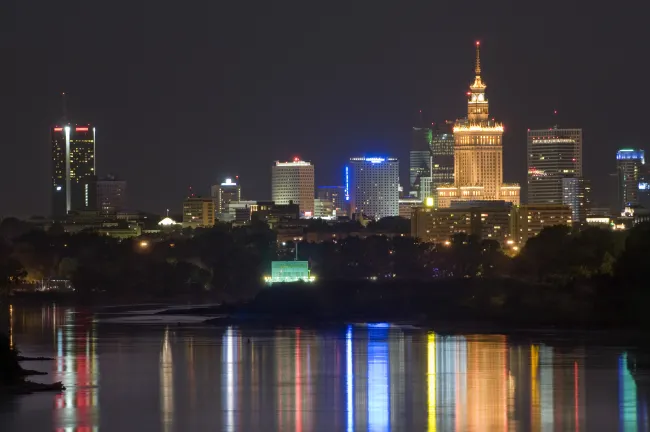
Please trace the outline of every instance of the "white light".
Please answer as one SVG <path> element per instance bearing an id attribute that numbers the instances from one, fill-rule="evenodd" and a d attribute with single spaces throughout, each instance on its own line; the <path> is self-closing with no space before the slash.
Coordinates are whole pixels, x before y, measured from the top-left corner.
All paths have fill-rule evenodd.
<path id="1" fill-rule="evenodd" d="M 162 226 L 169 226 L 177 224 L 174 220 L 168 217 L 162 219 L 158 224 Z"/>
<path id="2" fill-rule="evenodd" d="M 61 191 L 62 189 L 62 187 L 60 186 L 56 186 L 56 191 Z"/>

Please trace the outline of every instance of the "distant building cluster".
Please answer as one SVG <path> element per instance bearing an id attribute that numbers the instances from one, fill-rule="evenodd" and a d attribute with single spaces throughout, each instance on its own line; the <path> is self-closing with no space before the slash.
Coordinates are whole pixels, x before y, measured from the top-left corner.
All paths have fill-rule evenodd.
<path id="1" fill-rule="evenodd" d="M 590 225 L 604 225 L 621 230 L 650 216 L 650 177 L 643 149 L 623 148 L 616 153 L 616 173 L 609 176 L 617 179 L 616 203 L 612 209 L 592 204 L 590 181 L 583 174 L 583 129 L 553 127 L 527 131 L 527 179 L 524 196 L 520 184 L 505 182 L 503 176 L 503 141 L 504 125 L 491 116 L 481 69 L 480 45 L 477 41 L 473 83 L 468 86 L 466 115 L 454 121 L 426 122 L 421 119 L 411 130 L 407 183 L 400 183 L 400 161 L 394 157 L 372 153 L 350 157 L 344 165 L 340 183 L 330 186 L 316 186 L 315 164 L 298 158 L 270 163 L 270 201 L 251 199 L 245 194 L 238 176 L 225 177 L 211 186 L 209 195 L 202 196 L 191 191 L 172 211 L 173 219 L 167 210 L 164 219 L 128 210 L 126 181 L 113 175 L 98 176 L 96 168 L 96 128 L 91 124 L 76 124 L 65 119 L 51 129 L 52 173 L 52 221 L 61 223 L 68 232 L 92 227 L 104 234 L 131 238 L 157 229 L 208 228 L 220 222 L 237 225 L 264 222 L 277 229 L 283 229 L 285 238 L 301 238 L 301 220 L 322 219 L 330 224 L 352 220 L 365 221 L 393 217 L 411 218 L 411 235 L 423 241 L 445 244 L 456 233 L 471 233 L 483 239 L 494 239 L 504 246 L 517 248 L 546 227 L 561 224 L 578 228 Z"/>

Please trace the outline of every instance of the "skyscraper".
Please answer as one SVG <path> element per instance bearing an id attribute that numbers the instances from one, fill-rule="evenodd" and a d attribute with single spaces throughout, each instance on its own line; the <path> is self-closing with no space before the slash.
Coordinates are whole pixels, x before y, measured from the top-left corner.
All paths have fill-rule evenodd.
<path id="1" fill-rule="evenodd" d="M 426 196 L 431 194 L 422 185 L 421 179 L 431 177 L 431 150 L 432 130 L 427 127 L 412 127 L 412 137 L 410 155 L 409 174 L 410 196 L 423 199 Z"/>
<path id="2" fill-rule="evenodd" d="M 454 181 L 454 137 L 453 130 L 454 122 L 450 121 L 446 121 L 442 124 L 436 123 L 432 131 L 431 150 L 431 190 L 434 198 L 437 198 L 435 192 L 440 185 L 447 184 L 452 184 Z M 434 201 L 434 207 L 438 203 Z"/>
<path id="3" fill-rule="evenodd" d="M 313 217 L 314 213 L 314 166 L 310 163 L 296 158 L 291 162 L 279 162 L 278 160 L 272 168 L 272 200 L 277 204 L 285 205 L 291 202 L 299 205 L 301 217 Z"/>
<path id="4" fill-rule="evenodd" d="M 232 202 L 237 202 L 241 201 L 241 186 L 235 182 L 233 182 L 231 178 L 226 178 L 225 181 L 220 184 L 211 186 L 211 196 L 214 200 L 215 204 L 215 211 L 218 215 L 226 211 L 227 206 Z"/>
<path id="5" fill-rule="evenodd" d="M 573 223 L 580 224 L 585 223 L 587 215 L 590 209 L 590 196 L 591 188 L 589 180 L 579 177 L 565 177 L 561 179 L 562 185 L 562 204 L 570 207 L 572 213 Z"/>
<path id="6" fill-rule="evenodd" d="M 72 126 L 73 125 L 53 126 L 51 135 L 52 167 L 52 217 L 63 217 L 70 211 L 91 208 L 95 206 L 95 202 L 92 202 L 92 183 L 95 176 L 95 128 L 89 124 Z"/>
<path id="7" fill-rule="evenodd" d="M 399 162 L 397 158 L 370 157 L 351 158 L 345 170 L 346 180 L 346 199 L 350 205 L 350 212 L 378 219 L 386 217 L 399 215 Z"/>
<path id="8" fill-rule="evenodd" d="M 528 204 L 562 204 L 564 199 L 563 178 L 582 178 L 582 129 L 560 129 L 556 127 L 542 130 L 529 130 L 527 136 L 528 168 Z"/>
<path id="9" fill-rule="evenodd" d="M 453 130 L 454 134 L 454 184 L 440 185 L 437 190 L 439 207 L 449 207 L 452 201 L 481 200 L 501 200 L 519 204 L 520 194 L 520 188 L 518 184 L 503 184 L 502 142 L 503 125 L 489 118 L 488 101 L 485 95 L 486 86 L 481 77 L 479 42 L 476 42 L 476 51 L 475 80 L 468 93 L 468 113 L 466 118 L 457 120 Z"/>
<path id="10" fill-rule="evenodd" d="M 635 205 L 639 205 L 639 184 L 645 162 L 644 155 L 644 150 L 638 149 L 621 149 L 616 153 L 618 178 L 618 184 L 619 210 L 623 211 L 626 206 Z"/>
<path id="11" fill-rule="evenodd" d="M 123 210 L 126 206 L 126 181 L 117 179 L 114 175 L 109 175 L 104 178 L 100 179 L 95 182 L 96 200 L 96 206 L 98 211 L 103 214 L 114 214 Z"/>

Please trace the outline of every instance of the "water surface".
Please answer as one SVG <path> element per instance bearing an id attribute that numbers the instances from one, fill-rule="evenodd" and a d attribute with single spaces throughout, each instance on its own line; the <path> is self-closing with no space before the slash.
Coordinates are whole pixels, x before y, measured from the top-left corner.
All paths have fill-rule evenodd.
<path id="1" fill-rule="evenodd" d="M 41 308 L 12 308 L 13 340 L 26 355 L 54 356 L 55 362 L 27 362 L 24 366 L 50 372 L 41 381 L 62 381 L 68 389 L 60 394 L 38 394 L 0 400 L 0 422 L 3 431 L 255 431 L 588 431 L 648 431 L 648 397 L 635 383 L 634 368 L 626 347 L 587 345 L 564 339 L 550 345 L 515 341 L 504 335 L 440 335 L 431 330 L 383 325 L 352 325 L 324 330 L 219 328 L 194 323 L 134 325 L 97 322 L 97 314 L 90 310 L 49 306 Z"/>

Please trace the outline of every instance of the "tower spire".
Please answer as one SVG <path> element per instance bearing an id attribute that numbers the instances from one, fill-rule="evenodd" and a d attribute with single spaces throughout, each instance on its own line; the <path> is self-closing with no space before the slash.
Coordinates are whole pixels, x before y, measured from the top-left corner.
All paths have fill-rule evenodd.
<path id="1" fill-rule="evenodd" d="M 67 115 L 66 93 L 64 92 L 62 92 L 62 101 L 63 119 L 63 120 L 65 124 L 68 120 Z"/>
<path id="2" fill-rule="evenodd" d="M 480 41 L 476 41 L 476 57 L 475 72 L 478 77 L 481 73 L 480 58 Z"/>

